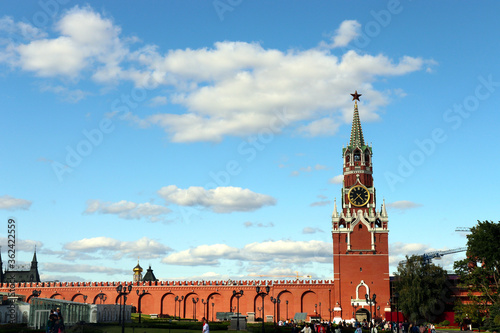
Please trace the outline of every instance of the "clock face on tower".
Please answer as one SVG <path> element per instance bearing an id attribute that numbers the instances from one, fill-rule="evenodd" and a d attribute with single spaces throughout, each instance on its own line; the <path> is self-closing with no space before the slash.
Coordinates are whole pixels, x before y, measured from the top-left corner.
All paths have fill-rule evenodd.
<path id="1" fill-rule="evenodd" d="M 355 206 L 359 207 L 363 206 L 367 204 L 370 198 L 370 194 L 367 188 L 363 186 L 359 185 L 356 185 L 351 188 L 348 193 L 348 198 L 351 204 Z"/>

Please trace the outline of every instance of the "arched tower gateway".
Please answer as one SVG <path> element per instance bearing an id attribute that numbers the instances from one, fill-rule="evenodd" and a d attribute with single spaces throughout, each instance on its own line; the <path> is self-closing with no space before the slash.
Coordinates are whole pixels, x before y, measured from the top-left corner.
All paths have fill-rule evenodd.
<path id="1" fill-rule="evenodd" d="M 386 317 L 385 313 L 390 311 L 390 290 L 388 248 L 388 218 L 384 202 L 380 211 L 376 212 L 376 194 L 373 180 L 372 147 L 365 144 L 359 117 L 357 101 L 361 95 L 356 92 L 352 96 L 355 103 L 350 141 L 347 147 L 342 150 L 343 164 L 343 186 L 341 192 L 341 210 L 339 214 L 335 200 L 332 219 L 333 257 L 334 283 L 334 320 L 340 320 L 359 319 L 382 318 Z M 370 303 L 366 301 L 365 294 L 372 298 L 376 294 L 375 302 L 371 304 L 372 316 L 370 316 Z"/>

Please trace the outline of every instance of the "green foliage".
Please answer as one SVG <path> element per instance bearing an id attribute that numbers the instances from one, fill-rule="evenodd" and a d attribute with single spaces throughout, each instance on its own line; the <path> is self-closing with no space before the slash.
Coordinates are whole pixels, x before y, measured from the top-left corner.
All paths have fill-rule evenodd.
<path id="1" fill-rule="evenodd" d="M 275 328 L 273 323 L 265 323 L 264 328 L 266 333 L 276 332 L 287 333 L 291 332 L 291 327 L 281 327 Z M 253 333 L 261 333 L 262 331 L 262 323 L 255 324 L 251 323 L 247 323 L 247 331 Z M 211 326 L 209 330 L 212 330 Z"/>
<path id="2" fill-rule="evenodd" d="M 489 309 L 489 315 L 485 318 L 484 323 L 484 327 L 488 329 L 490 331 L 499 331 L 500 329 L 500 307 L 498 306 L 491 306 Z"/>
<path id="3" fill-rule="evenodd" d="M 443 327 L 445 326 L 449 326 L 450 324 L 451 323 L 447 320 L 442 321 L 440 324 L 439 322 L 439 326 Z"/>
<path id="4" fill-rule="evenodd" d="M 455 309 L 456 316 L 459 321 L 468 318 L 486 328 L 491 330 L 500 325 L 495 324 L 495 318 L 500 305 L 500 251 L 498 251 L 498 245 L 500 242 L 500 223 L 496 223 L 489 221 L 478 221 L 477 225 L 471 229 L 471 233 L 467 237 L 467 258 L 463 260 L 455 262 L 454 268 L 460 279 L 459 287 L 463 288 L 468 291 L 468 301 L 464 304 L 456 304 Z"/>
<path id="5" fill-rule="evenodd" d="M 195 330 L 201 332 L 202 328 L 202 323 L 197 321 L 190 321 L 186 320 L 180 321 L 169 321 L 157 319 L 151 320 L 142 321 L 142 324 L 134 323 L 133 325 L 127 324 L 126 327 L 147 328 L 154 328 L 186 330 Z M 210 322 L 210 331 L 223 330 L 227 330 L 230 322 Z"/>
<path id="6" fill-rule="evenodd" d="M 438 266 L 431 263 L 427 265 L 421 256 L 412 256 L 407 258 L 405 262 L 401 262 L 395 275 L 395 284 L 396 290 L 399 294 L 399 307 L 404 314 L 413 322 L 419 322 L 424 321 L 431 322 L 444 311 L 444 305 L 448 300 L 447 275 L 445 270 Z"/>
<path id="7" fill-rule="evenodd" d="M 66 329 L 66 332 L 69 333 L 74 333 L 72 332 L 79 333 L 103 333 L 104 331 L 100 328 L 99 328 L 97 324 L 78 324 Z"/>

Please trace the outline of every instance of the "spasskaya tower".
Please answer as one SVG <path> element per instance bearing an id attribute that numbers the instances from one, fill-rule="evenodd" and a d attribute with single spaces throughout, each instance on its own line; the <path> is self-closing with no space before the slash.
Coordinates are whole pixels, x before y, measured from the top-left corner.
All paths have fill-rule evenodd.
<path id="1" fill-rule="evenodd" d="M 388 243 L 388 218 L 384 202 L 381 206 L 380 212 L 376 210 L 376 193 L 373 180 L 372 147 L 365 144 L 359 116 L 357 102 L 361 95 L 356 91 L 353 95 L 354 109 L 350 141 L 342 151 L 343 165 L 343 186 L 341 191 L 340 214 L 335 200 L 332 219 L 334 289 L 334 317 L 335 321 L 354 319 L 360 320 L 380 317 L 386 319 L 386 312 L 390 312 L 390 293 Z M 370 303 L 366 299 L 365 294 L 372 300 L 375 293 L 375 300 L 372 304 L 372 317 L 370 313 Z"/>

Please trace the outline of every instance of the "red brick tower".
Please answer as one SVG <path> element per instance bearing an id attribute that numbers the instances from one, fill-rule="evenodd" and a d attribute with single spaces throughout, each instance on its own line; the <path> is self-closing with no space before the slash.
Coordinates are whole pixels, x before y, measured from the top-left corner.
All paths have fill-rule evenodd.
<path id="1" fill-rule="evenodd" d="M 390 311 L 390 292 L 388 246 L 388 218 L 384 202 L 380 211 L 376 212 L 376 194 L 373 182 L 372 147 L 365 144 L 360 122 L 357 103 L 361 95 L 356 92 L 352 95 L 355 102 L 350 142 L 347 147 L 343 149 L 343 185 L 341 197 L 341 210 L 339 215 L 335 201 L 332 222 L 334 285 L 334 316 L 335 320 L 365 319 L 370 320 L 370 303 L 364 298 L 367 293 L 371 299 L 376 293 L 376 299 L 372 306 L 373 318 L 385 318 L 386 311 Z"/>

